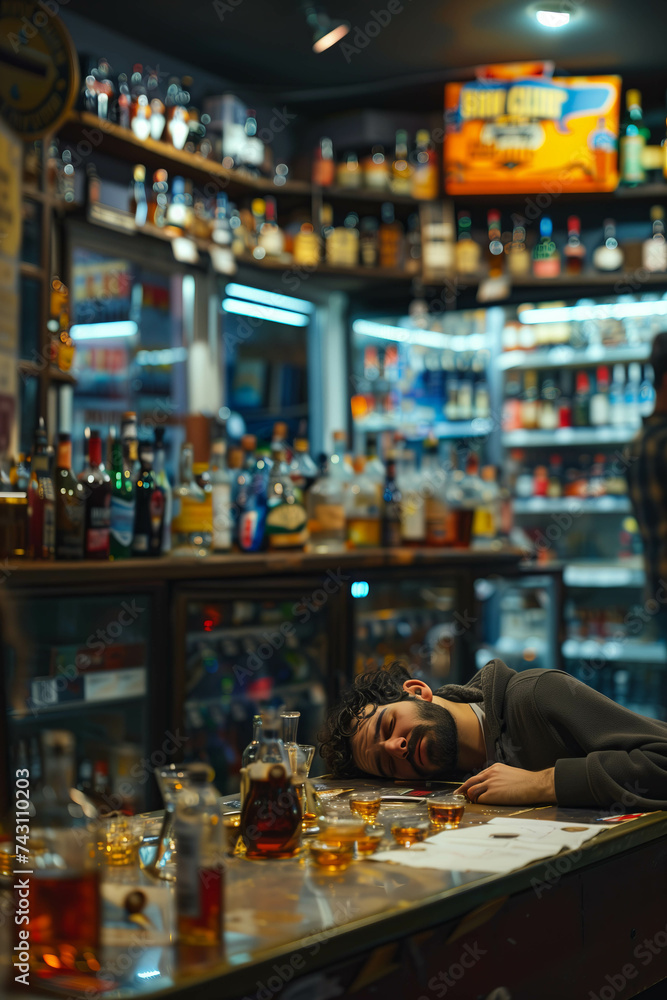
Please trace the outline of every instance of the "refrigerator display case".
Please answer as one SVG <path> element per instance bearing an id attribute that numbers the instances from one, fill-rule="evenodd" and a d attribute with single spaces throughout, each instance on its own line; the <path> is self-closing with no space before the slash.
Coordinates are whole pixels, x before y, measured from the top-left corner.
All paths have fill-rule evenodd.
<path id="1" fill-rule="evenodd" d="M 11 635 L 6 635 L 3 651 L 8 727 L 13 767 L 29 767 L 32 779 L 38 780 L 41 773 L 40 734 L 45 729 L 68 729 L 76 738 L 77 782 L 103 799 L 109 808 L 138 812 L 155 802 L 152 754 L 163 741 L 165 753 L 177 756 L 179 748 L 167 747 L 164 739 L 156 743 L 152 732 L 155 720 L 160 717 L 160 697 L 153 684 L 153 665 L 159 652 L 154 635 L 154 598 L 150 591 L 96 595 L 16 591 L 4 611 L 12 617 Z"/>
<path id="2" fill-rule="evenodd" d="M 337 595 L 329 596 L 317 580 L 284 580 L 258 586 L 213 587 L 180 591 L 176 597 L 178 657 L 183 657 L 175 675 L 182 680 L 175 693 L 174 714 L 186 738 L 185 760 L 206 760 L 215 769 L 217 787 L 222 794 L 238 791 L 242 752 L 252 738 L 252 718 L 263 705 L 283 706 L 290 711 L 299 711 L 298 742 L 316 745 L 327 707 L 335 691 L 336 637 L 339 633 L 340 610 Z M 323 762 L 316 755 L 310 774 L 323 773 Z"/>
<path id="3" fill-rule="evenodd" d="M 535 668 L 561 668 L 560 643 L 562 612 L 562 574 L 559 570 L 541 573 L 527 572 L 509 577 L 497 576 L 480 578 L 475 581 L 475 592 L 478 604 L 478 643 L 475 654 L 476 666 L 480 670 L 491 658 L 499 658 L 516 670 Z"/>
<path id="4" fill-rule="evenodd" d="M 467 612 L 473 603 L 467 598 L 467 585 L 454 573 L 438 575 L 425 569 L 419 576 L 410 577 L 407 573 L 383 578 L 370 574 L 351 583 L 350 611 L 353 640 L 353 671 L 355 675 L 384 666 L 396 661 L 405 666 L 413 676 L 423 680 L 435 689 L 447 683 L 464 683 L 474 671 L 470 655 L 471 632 L 476 619 Z"/>

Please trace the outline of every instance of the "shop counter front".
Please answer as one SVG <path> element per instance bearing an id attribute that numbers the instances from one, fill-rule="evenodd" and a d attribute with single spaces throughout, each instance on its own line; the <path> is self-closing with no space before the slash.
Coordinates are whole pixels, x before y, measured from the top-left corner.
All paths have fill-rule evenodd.
<path id="1" fill-rule="evenodd" d="M 348 869 L 333 873 L 316 868 L 306 848 L 298 858 L 278 861 L 252 861 L 237 855 L 227 861 L 225 875 L 225 956 L 223 962 L 184 971 L 177 947 L 114 949 L 100 975 L 116 974 L 117 985 L 111 996 L 224 1000 L 317 1000 L 347 996 L 365 1000 L 381 997 L 421 1000 L 448 996 L 500 1000 L 570 1000 L 635 996 L 667 976 L 667 813 L 652 813 L 620 823 L 603 822 L 609 813 L 552 807 L 516 808 L 467 804 L 461 827 L 478 826 L 500 818 L 557 822 L 571 832 L 598 821 L 603 832 L 579 847 L 506 873 L 493 875 L 473 870 L 418 868 L 376 860 L 354 860 Z M 369 790 L 371 781 L 323 782 L 336 788 Z M 383 848 L 392 846 L 388 828 Z M 460 834 L 446 830 L 441 836 L 455 838 Z M 14 1000 L 22 991 L 10 991 Z"/>

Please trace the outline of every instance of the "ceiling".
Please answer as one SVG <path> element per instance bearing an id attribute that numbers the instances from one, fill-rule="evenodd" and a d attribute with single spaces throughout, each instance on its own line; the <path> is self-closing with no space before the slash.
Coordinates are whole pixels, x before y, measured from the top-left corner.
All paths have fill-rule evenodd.
<path id="1" fill-rule="evenodd" d="M 558 72 L 619 72 L 630 82 L 660 88 L 662 101 L 666 79 L 664 49 L 664 0 L 641 0 L 630 7 L 626 0 L 559 0 L 532 4 L 507 0 L 390 0 L 401 9 L 376 33 L 364 27 L 373 20 L 372 11 L 386 12 L 389 0 L 322 0 L 330 16 L 349 20 L 353 29 L 345 41 L 356 47 L 345 51 L 340 43 L 321 55 L 314 55 L 300 0 L 187 0 L 141 0 L 139 19 L 137 0 L 114 0 L 113 4 L 90 4 L 90 0 L 71 0 L 66 9 L 223 78 L 306 103 L 385 104 L 389 99 L 393 105 L 409 102 L 418 88 L 421 100 L 442 106 L 441 84 L 448 75 L 483 62 L 541 59 L 554 59 Z M 574 11 L 570 26 L 556 31 L 540 27 L 531 10 L 540 6 Z"/>

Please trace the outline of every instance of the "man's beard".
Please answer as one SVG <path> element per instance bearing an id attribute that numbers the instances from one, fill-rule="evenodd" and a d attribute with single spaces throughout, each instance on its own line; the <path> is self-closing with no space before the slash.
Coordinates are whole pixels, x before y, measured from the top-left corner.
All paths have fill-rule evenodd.
<path id="1" fill-rule="evenodd" d="M 442 706 L 416 699 L 417 712 L 419 719 L 425 724 L 414 726 L 408 744 L 408 759 L 416 770 L 423 772 L 423 768 L 419 767 L 414 758 L 415 751 L 420 739 L 425 738 L 422 753 L 437 773 L 453 772 L 456 768 L 458 756 L 458 736 L 455 721 L 450 712 Z"/>

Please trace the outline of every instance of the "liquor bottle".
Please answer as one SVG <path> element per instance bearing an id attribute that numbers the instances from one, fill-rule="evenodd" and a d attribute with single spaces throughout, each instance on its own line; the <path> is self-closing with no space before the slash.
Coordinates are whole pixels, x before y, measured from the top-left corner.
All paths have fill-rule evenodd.
<path id="1" fill-rule="evenodd" d="M 188 785 L 176 798 L 174 826 L 174 837 L 176 844 L 176 897 L 179 956 L 186 964 L 221 958 L 224 932 L 224 883 L 222 807 L 219 795 L 212 783 L 214 776 L 213 769 L 208 764 L 196 762 L 188 766 Z"/>
<path id="2" fill-rule="evenodd" d="M 365 217 L 361 220 L 360 237 L 360 252 L 361 262 L 363 266 L 376 267 L 379 261 L 379 239 L 378 230 L 379 226 L 377 218 L 372 217 Z"/>
<path id="3" fill-rule="evenodd" d="M 533 496 L 538 497 L 546 497 L 548 490 L 548 475 L 546 466 L 540 465 L 535 467 L 533 479 Z"/>
<path id="4" fill-rule="evenodd" d="M 135 492 L 131 469 L 124 459 L 122 440 L 116 438 L 112 428 L 111 437 L 111 493 L 110 516 L 110 559 L 127 558 L 131 556 L 134 524 L 135 502 Z"/>
<path id="5" fill-rule="evenodd" d="M 126 470 L 134 483 L 136 479 L 138 455 L 137 420 L 135 411 L 127 411 L 123 413 L 121 424 L 121 438 L 123 455 L 123 459 Z"/>
<path id="6" fill-rule="evenodd" d="M 547 492 L 547 496 L 551 498 L 560 498 L 563 494 L 563 462 L 562 457 L 558 454 L 552 454 L 549 459 L 549 466 Z"/>
<path id="7" fill-rule="evenodd" d="M 554 380 L 552 377 L 546 377 L 543 381 L 537 409 L 537 425 L 539 429 L 546 430 L 555 430 L 559 425 L 559 421 L 558 406 L 557 402 L 559 393 Z"/>
<path id="8" fill-rule="evenodd" d="M 131 112 L 131 96 L 130 89 L 128 85 L 128 78 L 126 73 L 120 73 L 118 79 L 117 119 L 120 127 L 125 128 L 130 128 Z"/>
<path id="9" fill-rule="evenodd" d="M 289 466 L 290 475 L 297 500 L 304 503 L 308 492 L 317 478 L 318 472 L 317 466 L 309 454 L 309 447 L 307 438 L 295 438 L 293 456 Z"/>
<path id="10" fill-rule="evenodd" d="M 163 169 L 159 169 L 154 172 L 152 187 L 153 195 L 147 209 L 147 221 L 162 229 L 166 224 L 167 219 L 169 186 L 168 185 L 168 172 Z"/>
<path id="11" fill-rule="evenodd" d="M 385 190 L 389 188 L 390 180 L 390 176 L 389 165 L 382 145 L 374 145 L 369 156 L 364 159 L 362 164 L 364 177 L 364 185 L 369 188 L 375 190 Z"/>
<path id="12" fill-rule="evenodd" d="M 176 175 L 172 180 L 171 199 L 168 203 L 165 220 L 165 225 L 177 235 L 184 233 L 187 227 L 187 212 L 185 178 Z"/>
<path id="13" fill-rule="evenodd" d="M 21 835 L 18 841 L 26 850 L 26 870 L 29 874 L 30 905 L 26 912 L 29 918 L 20 925 L 29 935 L 29 954 L 30 974 L 36 982 L 61 981 L 64 989 L 74 969 L 86 970 L 85 974 L 76 973 L 84 989 L 87 975 L 90 986 L 95 989 L 95 974 L 87 970 L 100 969 L 101 922 L 100 873 L 96 857 L 96 841 L 94 825 L 69 793 L 75 786 L 75 742 L 72 733 L 46 728 L 41 733 L 43 775 L 41 787 L 31 790 L 31 816 L 23 821 L 30 824 L 30 837 Z M 67 954 L 67 966 L 56 958 Z M 26 779 L 19 776 L 17 787 Z M 20 934 L 17 916 L 16 935 Z M 23 819 L 17 810 L 17 822 Z"/>
<path id="14" fill-rule="evenodd" d="M 441 547 L 446 545 L 448 540 L 448 514 L 446 500 L 446 478 L 439 460 L 439 441 L 435 438 L 427 438 L 424 442 L 424 448 L 422 464 L 424 482 L 426 533 L 426 545 Z"/>
<path id="15" fill-rule="evenodd" d="M 609 395 L 609 403 L 611 422 L 613 426 L 626 426 L 628 422 L 625 400 L 625 369 L 623 364 L 618 363 L 613 366 L 613 375 Z"/>
<path id="16" fill-rule="evenodd" d="M 255 109 L 248 109 L 246 113 L 246 120 L 244 128 L 245 134 L 241 155 L 241 159 L 244 169 L 253 176 L 260 176 L 265 157 L 265 151 L 264 144 L 258 135 L 257 117 Z"/>
<path id="17" fill-rule="evenodd" d="M 401 512 L 401 537 L 403 545 L 420 546 L 425 543 L 426 531 L 425 505 L 421 477 L 417 470 L 415 453 L 410 450 L 404 450 L 401 456 L 401 460 L 398 470 L 398 484 L 402 495 Z"/>
<path id="18" fill-rule="evenodd" d="M 397 194 L 410 194 L 412 182 L 413 170 L 408 158 L 408 135 L 406 130 L 397 130 L 396 135 L 395 153 L 391 168 L 391 187 L 393 192 Z"/>
<path id="19" fill-rule="evenodd" d="M 533 250 L 533 273 L 536 277 L 543 278 L 557 277 L 560 273 L 560 255 L 552 238 L 553 226 L 550 218 L 542 216 L 540 220 L 540 237 Z"/>
<path id="20" fill-rule="evenodd" d="M 437 156 L 431 140 L 430 132 L 426 129 L 419 129 L 416 134 L 416 147 L 414 157 L 414 162 L 412 182 L 412 197 L 421 200 L 434 200 L 438 197 L 439 189 L 439 180 Z"/>
<path id="21" fill-rule="evenodd" d="M 637 427 L 641 426 L 640 403 L 641 366 L 638 362 L 632 362 L 628 367 L 628 380 L 626 384 L 625 395 L 625 407 L 627 424 L 631 427 Z"/>
<path id="22" fill-rule="evenodd" d="M 295 494 L 286 459 L 286 453 L 280 441 L 274 440 L 272 447 L 272 463 L 267 490 L 266 533 L 269 549 L 302 548 L 308 540 L 307 513 L 304 506 Z"/>
<path id="23" fill-rule="evenodd" d="M 82 486 L 76 479 L 72 471 L 72 453 L 71 434 L 61 432 L 58 436 L 58 447 L 54 482 L 55 504 L 55 553 L 57 559 L 80 559 L 84 558 L 85 502 L 85 493 Z"/>
<path id="24" fill-rule="evenodd" d="M 267 507 L 267 478 L 268 468 L 263 458 L 250 456 L 244 471 L 244 484 L 237 497 L 237 501 L 239 509 L 237 543 L 241 551 L 254 552 L 262 550 L 265 545 Z M 243 436 L 245 441 L 252 436 Z"/>
<path id="25" fill-rule="evenodd" d="M 459 211 L 458 216 L 458 237 L 455 249 L 456 265 L 457 273 L 461 275 L 477 275 L 480 266 L 481 246 L 472 238 L 470 213 L 466 211 Z"/>
<path id="26" fill-rule="evenodd" d="M 313 159 L 312 178 L 312 183 L 317 187 L 328 187 L 334 184 L 336 172 L 333 150 L 333 145 L 330 138 L 324 137 L 320 141 L 320 146 L 316 151 Z"/>
<path id="27" fill-rule="evenodd" d="M 242 807 L 248 793 L 249 788 L 248 767 L 256 758 L 260 747 L 262 730 L 262 716 L 258 714 L 253 716 L 253 732 L 251 741 L 245 748 L 242 754 L 240 773 L 240 788 L 239 795 Z"/>
<path id="28" fill-rule="evenodd" d="M 346 188 L 360 188 L 362 181 L 362 173 L 356 152 L 347 152 L 338 164 L 336 168 L 336 180 L 339 187 Z"/>
<path id="29" fill-rule="evenodd" d="M 146 167 L 138 163 L 134 168 L 133 173 L 133 179 L 130 191 L 130 212 L 134 216 L 135 224 L 139 227 L 146 225 L 148 214 L 148 207 L 145 186 Z"/>
<path id="30" fill-rule="evenodd" d="M 389 202 L 384 202 L 381 208 L 382 222 L 379 228 L 378 238 L 379 242 L 379 262 L 381 267 L 397 269 L 402 266 L 404 258 L 404 233 L 402 224 L 395 219 L 394 208 L 393 204 Z"/>
<path id="31" fill-rule="evenodd" d="M 319 475 L 307 495 L 309 551 L 323 553 L 344 551 L 346 539 L 345 496 L 342 480 L 330 472 L 326 455 L 321 453 L 319 460 Z"/>
<path id="32" fill-rule="evenodd" d="M 520 278 L 524 277 L 530 273 L 531 265 L 531 256 L 527 249 L 526 242 L 526 231 L 524 225 L 514 225 L 512 232 L 512 239 L 504 248 L 507 255 L 507 266 L 509 274 L 514 278 Z"/>
<path id="33" fill-rule="evenodd" d="M 500 492 L 497 480 L 497 472 L 494 466 L 488 465 L 481 468 L 481 486 L 479 494 L 479 501 L 474 509 L 471 533 L 472 546 L 480 548 L 492 547 L 496 543 L 501 530 Z"/>
<path id="34" fill-rule="evenodd" d="M 580 219 L 576 216 L 569 216 L 567 223 L 567 240 L 563 250 L 563 255 L 565 258 L 565 271 L 567 275 L 580 274 L 583 269 L 586 252 L 585 248 L 581 240 L 581 226 Z"/>
<path id="35" fill-rule="evenodd" d="M 265 219 L 260 228 L 258 236 L 258 247 L 262 248 L 267 256 L 272 257 L 280 256 L 284 252 L 285 240 L 284 231 L 277 225 L 277 213 L 276 200 L 271 196 L 267 196 L 265 200 Z"/>
<path id="36" fill-rule="evenodd" d="M 55 502 L 53 481 L 51 477 L 49 457 L 47 449 L 47 437 L 43 418 L 41 416 L 35 434 L 33 451 L 30 468 L 30 479 L 28 485 L 28 504 L 27 508 L 28 524 L 28 556 L 33 559 L 53 559 L 55 550 Z"/>
<path id="37" fill-rule="evenodd" d="M 650 213 L 652 224 L 652 236 L 642 243 L 642 262 L 645 269 L 652 272 L 663 272 L 667 270 L 667 243 L 665 239 L 664 210 L 662 206 L 656 205 L 651 208 Z"/>
<path id="38" fill-rule="evenodd" d="M 210 522 L 210 513 L 205 492 L 195 480 L 193 469 L 193 446 L 187 443 L 182 446 L 179 485 L 173 490 L 173 516 L 171 528 L 173 555 L 204 557 L 209 554 L 211 541 Z"/>
<path id="39" fill-rule="evenodd" d="M 86 466 L 78 477 L 85 494 L 85 527 L 84 544 L 85 558 L 108 560 L 110 555 L 111 498 L 112 490 L 110 476 L 106 471 L 102 461 L 102 443 L 99 431 L 91 430 L 88 442 L 88 456 Z"/>
<path id="40" fill-rule="evenodd" d="M 617 241 L 615 224 L 613 219 L 605 219 L 603 229 L 603 241 L 594 251 L 592 257 L 593 266 L 600 271 L 609 272 L 621 269 L 624 259 L 624 254 Z"/>
<path id="41" fill-rule="evenodd" d="M 381 539 L 381 533 L 380 510 L 378 502 L 378 493 L 375 483 L 365 475 L 365 457 L 356 455 L 353 464 L 355 476 L 349 491 L 346 515 L 347 533 L 347 542 L 348 548 L 376 547 L 380 545 Z"/>
<path id="42" fill-rule="evenodd" d="M 620 175 L 622 183 L 633 186 L 643 183 L 645 179 L 645 171 L 641 161 L 646 142 L 641 104 L 641 93 L 634 88 L 626 92 L 626 114 L 621 124 L 620 131 Z"/>
<path id="43" fill-rule="evenodd" d="M 155 451 L 154 478 L 156 486 L 163 491 L 164 503 L 162 538 L 160 548 L 161 554 L 167 554 L 171 549 L 171 526 L 173 510 L 173 493 L 166 469 L 165 443 L 164 439 L 165 429 L 158 426 L 155 430 Z"/>
<path id="44" fill-rule="evenodd" d="M 226 441 L 223 436 L 219 436 L 212 442 L 210 464 L 210 480 L 212 489 L 213 527 L 212 548 L 214 553 L 222 553 L 231 551 L 233 521 L 231 511 L 232 478 L 226 463 Z"/>
<path id="45" fill-rule="evenodd" d="M 521 425 L 522 429 L 529 430 L 537 429 L 538 423 L 538 386 L 537 373 L 532 370 L 527 370 L 524 376 L 524 389 L 523 398 L 521 401 Z"/>
<path id="46" fill-rule="evenodd" d="M 387 458 L 386 469 L 386 475 L 383 496 L 382 543 L 386 547 L 400 547 L 402 543 L 401 522 L 402 495 L 397 482 L 396 463 L 396 453 L 391 451 Z"/>
<path id="47" fill-rule="evenodd" d="M 599 366 L 596 372 L 596 388 L 590 399 L 590 424 L 593 426 L 607 426 L 610 422 L 609 385 L 609 369 L 605 366 Z"/>
<path id="48" fill-rule="evenodd" d="M 246 856 L 251 859 L 290 858 L 299 851 L 301 840 L 301 809 L 296 791 L 293 785 L 289 757 L 279 733 L 279 717 L 274 709 L 262 714 L 263 724 L 258 751 L 254 760 L 248 766 L 248 793 L 242 808 L 240 828 L 241 836 L 246 848 Z"/>
<path id="49" fill-rule="evenodd" d="M 503 256 L 504 248 L 501 239 L 501 221 L 500 212 L 496 210 L 489 210 L 487 217 L 488 229 L 488 241 L 487 254 L 488 274 L 489 278 L 494 279 L 502 276 L 503 266 Z"/>
<path id="50" fill-rule="evenodd" d="M 143 441 L 139 446 L 139 459 L 140 469 L 136 483 L 136 495 L 133 537 L 133 555 L 141 557 L 159 556 L 161 552 L 164 528 L 165 498 L 162 489 L 156 484 L 153 470 L 154 458 L 154 445 Z"/>
<path id="51" fill-rule="evenodd" d="M 560 384 L 560 393 L 558 409 L 558 414 L 559 418 L 558 427 L 572 427 L 572 407 L 573 385 L 573 374 L 571 369 L 565 369 L 561 371 Z"/>
<path id="52" fill-rule="evenodd" d="M 575 393 L 573 400 L 572 417 L 572 422 L 574 427 L 586 427 L 590 425 L 590 401 L 591 397 L 590 386 L 590 382 L 587 372 L 581 371 L 576 374 Z"/>

